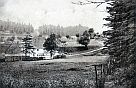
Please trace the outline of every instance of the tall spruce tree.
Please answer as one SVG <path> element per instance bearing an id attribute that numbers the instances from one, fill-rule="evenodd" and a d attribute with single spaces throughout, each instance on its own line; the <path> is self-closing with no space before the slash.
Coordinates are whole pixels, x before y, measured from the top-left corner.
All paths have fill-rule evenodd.
<path id="1" fill-rule="evenodd" d="M 136 39 L 136 30 L 134 24 L 135 26 L 135 20 L 136 16 L 135 15 L 136 1 L 134 0 L 110 0 L 113 2 L 109 3 L 112 6 L 108 7 L 107 6 L 107 11 L 111 15 L 104 19 L 110 22 L 109 23 L 105 25 L 112 28 L 112 29 L 108 35 L 108 41 L 105 43 L 109 50 L 110 60 L 110 65 L 111 73 L 114 74 L 115 81 L 117 81 L 116 83 L 119 85 L 127 86 L 127 88 L 134 88 L 136 85 L 135 83 L 136 79 L 135 75 L 136 75 Z"/>
<path id="2" fill-rule="evenodd" d="M 22 46 L 23 50 L 24 55 L 25 53 L 25 59 L 27 60 L 28 53 L 29 54 L 33 52 L 33 49 L 35 49 L 33 45 L 32 44 L 32 36 L 29 34 L 27 34 L 22 40 L 23 48 Z"/>

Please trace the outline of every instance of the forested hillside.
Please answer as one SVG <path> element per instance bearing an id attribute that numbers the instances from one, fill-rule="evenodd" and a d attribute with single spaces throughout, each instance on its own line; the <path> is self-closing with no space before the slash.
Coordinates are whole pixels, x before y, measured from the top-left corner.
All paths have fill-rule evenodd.
<path id="1" fill-rule="evenodd" d="M 59 26 L 50 25 L 46 25 L 40 26 L 38 30 L 41 35 L 43 34 L 44 35 L 50 35 L 51 33 L 60 34 L 62 36 L 70 35 L 74 35 L 74 37 L 77 33 L 82 34 L 84 31 L 90 29 L 88 27 L 84 26 L 83 26 L 79 24 L 80 25 L 75 26 L 71 26 L 65 27 L 61 26 L 57 25 Z"/>
<path id="2" fill-rule="evenodd" d="M 2 32 L 9 31 L 11 33 L 21 34 L 29 32 L 30 33 L 32 33 L 34 30 L 33 26 L 29 24 L 30 25 L 27 25 L 23 23 L 19 23 L 8 21 L 4 21 L 0 20 L 0 31 L 4 31 Z"/>

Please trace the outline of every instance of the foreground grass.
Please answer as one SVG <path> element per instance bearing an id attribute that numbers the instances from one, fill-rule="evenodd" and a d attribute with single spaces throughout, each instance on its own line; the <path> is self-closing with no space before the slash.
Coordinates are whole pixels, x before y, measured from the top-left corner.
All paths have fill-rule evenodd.
<path id="1" fill-rule="evenodd" d="M 21 62 L 8 62 L 0 63 L 0 87 L 3 88 L 94 88 L 95 86 L 95 79 L 94 68 L 89 65 L 91 64 L 87 63 L 39 63 L 31 64 L 28 62 L 23 62 L 19 61 Z"/>

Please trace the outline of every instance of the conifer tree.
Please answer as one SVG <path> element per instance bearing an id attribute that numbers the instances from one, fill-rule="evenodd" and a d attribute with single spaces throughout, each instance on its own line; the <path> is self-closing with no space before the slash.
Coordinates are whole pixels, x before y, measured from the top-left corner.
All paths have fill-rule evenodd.
<path id="1" fill-rule="evenodd" d="M 112 29 L 108 35 L 108 41 L 105 43 L 109 50 L 110 60 L 110 65 L 111 73 L 115 75 L 116 75 L 115 81 L 117 81 L 117 84 L 120 85 L 126 84 L 127 88 L 134 88 L 135 82 L 134 84 L 134 79 L 136 82 L 136 76 L 135 78 L 136 72 L 136 36 L 136 30 L 134 24 L 135 26 L 135 15 L 136 1 L 134 0 L 112 0 L 112 2 L 108 4 L 112 5 L 109 7 L 107 7 L 108 13 L 111 15 L 104 19 L 110 22 L 109 23 L 105 25 L 112 28 Z M 122 74 L 119 74 L 120 73 Z"/>
<path id="2" fill-rule="evenodd" d="M 32 52 L 34 48 L 34 46 L 32 44 L 32 36 L 29 34 L 27 34 L 22 40 L 23 47 L 21 48 L 23 48 L 23 52 L 25 55 L 25 59 L 27 59 L 26 56 L 27 58 L 28 54 L 32 53 Z"/>

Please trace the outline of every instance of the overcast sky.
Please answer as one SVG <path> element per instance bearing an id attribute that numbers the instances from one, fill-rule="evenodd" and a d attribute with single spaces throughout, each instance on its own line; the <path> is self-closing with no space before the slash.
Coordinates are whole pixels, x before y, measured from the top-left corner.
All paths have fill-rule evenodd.
<path id="1" fill-rule="evenodd" d="M 23 22 L 27 24 L 29 23 L 33 25 L 35 27 L 33 28 L 38 28 L 40 26 L 44 24 L 49 24 L 65 26 L 71 26 L 81 24 L 81 25 L 90 27 L 94 28 L 95 31 L 100 32 L 107 29 L 106 27 L 102 28 L 104 23 L 107 22 L 102 19 L 109 15 L 105 12 L 101 12 L 104 11 L 107 5 L 105 4 L 102 5 L 97 8 L 95 7 L 97 6 L 92 4 L 88 5 L 83 5 L 83 6 L 72 4 L 71 1 L 75 2 L 78 0 L 0 0 L 0 19 L 5 20 L 9 19 L 7 20 L 18 22 Z M 95 1 L 97 0 L 93 0 Z"/>

